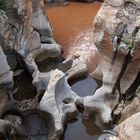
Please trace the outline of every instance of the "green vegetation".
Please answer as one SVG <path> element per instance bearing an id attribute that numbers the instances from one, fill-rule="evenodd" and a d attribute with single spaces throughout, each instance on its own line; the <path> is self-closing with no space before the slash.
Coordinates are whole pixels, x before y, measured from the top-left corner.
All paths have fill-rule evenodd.
<path id="1" fill-rule="evenodd" d="M 0 9 L 1 9 L 5 10 L 6 8 L 6 4 L 7 6 L 6 2 L 7 4 L 6 0 L 0 0 Z"/>
<path id="2" fill-rule="evenodd" d="M 136 38 L 136 37 L 137 36 L 133 35 L 130 37 L 126 37 L 122 38 L 122 40 L 127 46 L 129 50 L 130 48 L 130 51 L 133 47 L 134 49 L 134 42 Z"/>

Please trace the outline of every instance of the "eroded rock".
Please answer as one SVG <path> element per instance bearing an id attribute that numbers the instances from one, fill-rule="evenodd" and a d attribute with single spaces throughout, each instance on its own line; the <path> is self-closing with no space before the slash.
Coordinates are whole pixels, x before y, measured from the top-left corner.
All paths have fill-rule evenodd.
<path id="1" fill-rule="evenodd" d="M 67 79 L 64 73 L 56 69 L 56 70 L 50 72 L 50 77 L 48 85 L 46 90 L 39 104 L 39 109 L 42 111 L 46 112 L 51 115 L 50 116 L 51 120 L 49 121 L 52 121 L 54 125 L 49 127 L 52 127 L 51 130 L 49 138 L 50 140 L 54 139 L 58 139 L 58 136 L 63 134 L 64 124 L 70 119 L 74 118 L 77 113 L 77 109 L 75 103 L 78 97 L 71 89 L 67 82 Z"/>
<path id="2" fill-rule="evenodd" d="M 66 71 L 67 78 L 70 80 L 73 79 L 78 78 L 82 76 L 86 76 L 88 73 L 88 69 L 86 64 L 78 58 L 74 58 L 76 59 L 71 59 L 73 60 L 71 68 Z M 69 61 L 69 57 L 68 60 L 65 61 Z"/>
<path id="3" fill-rule="evenodd" d="M 44 8 L 44 2 L 41 0 L 19 0 L 21 1 L 15 0 L 17 1 L 9 1 L 5 11 L 0 10 L 0 34 L 1 38 L 0 45 L 0 58 L 1 56 L 0 65 L 0 87 L 2 86 L 0 92 L 7 94 L 7 89 L 5 92 L 5 89 L 10 87 L 12 90 L 13 82 L 13 74 L 10 70 L 10 65 L 13 71 L 19 68 L 18 66 L 23 67 L 21 68 L 26 68 L 33 78 L 33 83 L 36 87 L 38 91 L 42 90 L 46 90 L 49 79 L 49 74 L 45 72 L 45 76 L 39 71 L 36 62 L 40 62 L 50 57 L 57 58 L 61 53 L 61 47 L 57 44 L 53 38 L 53 34 L 46 14 Z M 34 99 L 32 100 L 19 102 L 14 100 L 11 95 L 13 91 L 9 89 L 8 93 L 10 93 L 10 98 L 17 107 L 22 110 L 35 109 L 37 106 L 38 100 Z M 3 120 L 1 121 L 7 126 L 12 125 L 12 127 L 16 128 L 12 122 L 8 121 L 8 123 Z M 5 54 L 10 57 L 15 59 L 7 59 L 11 61 L 8 63 Z M 0 125 L 5 132 L 7 131 L 3 127 L 2 122 Z M 45 84 L 44 79 L 45 79 L 47 85 L 40 85 Z M 13 62 L 16 65 L 12 65 Z M 5 101 L 9 103 L 9 100 Z M 28 102 L 32 102 L 31 104 Z"/>
<path id="4" fill-rule="evenodd" d="M 139 21 L 140 12 L 138 9 L 139 2 L 137 1 L 122 0 L 118 1 L 106 0 L 103 4 L 101 8 L 98 12 L 94 22 L 93 32 L 94 42 L 98 49 L 101 55 L 99 65 L 97 69 L 95 74 L 97 78 L 102 78 L 103 84 L 101 88 L 97 90 L 93 96 L 85 97 L 84 101 L 85 111 L 87 116 L 91 110 L 97 112 L 101 112 L 101 117 L 104 122 L 108 122 L 111 118 L 111 114 L 113 109 L 118 105 L 119 99 L 126 100 L 134 96 L 136 91 L 140 84 L 139 80 L 140 76 L 139 75 L 140 65 L 139 60 L 140 62 L 139 48 L 138 43 L 139 45 L 139 29 L 140 19 Z M 102 115 L 104 116 L 103 119 Z"/>

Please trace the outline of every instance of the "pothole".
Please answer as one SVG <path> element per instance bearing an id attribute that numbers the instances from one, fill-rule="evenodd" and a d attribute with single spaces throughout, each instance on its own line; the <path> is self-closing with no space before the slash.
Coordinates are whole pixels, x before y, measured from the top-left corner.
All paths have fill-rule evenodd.
<path id="1" fill-rule="evenodd" d="M 20 76 L 15 77 L 15 88 L 13 92 L 14 92 L 13 96 L 15 100 L 21 101 L 24 100 L 32 99 L 37 93 L 36 89 L 32 84 L 32 78 L 28 72 L 24 71 L 20 74 Z"/>

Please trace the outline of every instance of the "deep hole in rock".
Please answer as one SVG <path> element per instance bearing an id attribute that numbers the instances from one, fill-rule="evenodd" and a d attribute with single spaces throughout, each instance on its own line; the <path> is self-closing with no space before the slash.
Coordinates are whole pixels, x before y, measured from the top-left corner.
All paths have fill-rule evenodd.
<path id="1" fill-rule="evenodd" d="M 31 99 L 36 96 L 37 92 L 36 89 L 32 84 L 32 78 L 28 72 L 26 71 L 25 71 L 19 76 L 15 77 L 15 90 L 16 90 L 18 91 L 13 94 L 14 99 L 20 101 L 24 100 Z"/>

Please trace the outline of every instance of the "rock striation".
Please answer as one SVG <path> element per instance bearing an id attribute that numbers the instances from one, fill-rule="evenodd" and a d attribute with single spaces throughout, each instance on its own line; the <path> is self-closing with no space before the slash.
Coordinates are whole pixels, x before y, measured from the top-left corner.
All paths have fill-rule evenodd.
<path id="1" fill-rule="evenodd" d="M 85 97 L 84 101 L 85 111 L 85 115 L 88 116 L 89 112 L 98 112 L 104 122 L 108 122 L 112 120 L 111 114 L 121 101 L 125 101 L 129 99 L 134 97 L 138 88 L 140 84 L 140 58 L 139 51 L 140 47 L 139 46 L 140 40 L 139 36 L 140 30 L 139 26 L 140 24 L 140 12 L 139 7 L 140 1 L 134 0 L 135 1 L 127 0 L 121 0 L 117 1 L 113 0 L 106 0 L 102 5 L 95 18 L 93 25 L 93 30 L 94 42 L 98 49 L 101 55 L 99 64 L 95 72 L 93 72 L 93 77 L 103 80 L 103 85 L 97 90 L 93 96 L 89 96 Z"/>

